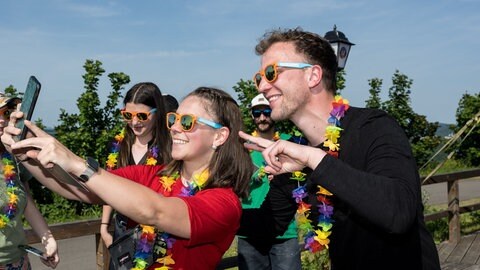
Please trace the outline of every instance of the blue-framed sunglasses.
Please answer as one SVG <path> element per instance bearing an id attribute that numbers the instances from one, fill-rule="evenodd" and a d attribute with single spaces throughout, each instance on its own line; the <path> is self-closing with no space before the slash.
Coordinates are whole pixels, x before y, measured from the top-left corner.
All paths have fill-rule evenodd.
<path id="1" fill-rule="evenodd" d="M 295 62 L 279 62 L 271 64 L 270 64 L 266 66 L 263 70 L 261 70 L 254 75 L 254 81 L 257 88 L 259 88 L 259 86 L 262 80 L 262 77 L 266 77 L 265 78 L 268 83 L 273 83 L 278 78 L 279 70 L 278 72 L 278 67 L 290 68 L 299 69 L 303 69 L 307 68 L 312 67 L 312 65 L 307 63 Z"/>

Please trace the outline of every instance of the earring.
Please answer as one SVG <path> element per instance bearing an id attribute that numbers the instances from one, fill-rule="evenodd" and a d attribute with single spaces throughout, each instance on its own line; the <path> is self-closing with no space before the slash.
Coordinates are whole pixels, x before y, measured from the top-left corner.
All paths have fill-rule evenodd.
<path id="1" fill-rule="evenodd" d="M 211 149 L 215 150 L 213 151 L 217 150 L 218 146 L 217 146 L 213 144 L 212 143 Z"/>

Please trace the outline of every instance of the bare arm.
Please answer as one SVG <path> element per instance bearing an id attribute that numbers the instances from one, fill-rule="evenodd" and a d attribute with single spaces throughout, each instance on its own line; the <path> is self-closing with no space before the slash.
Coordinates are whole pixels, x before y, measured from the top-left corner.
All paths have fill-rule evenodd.
<path id="1" fill-rule="evenodd" d="M 103 205 L 100 229 L 101 236 L 103 241 L 107 247 L 111 245 L 113 241 L 113 237 L 111 233 L 108 230 L 111 220 L 112 222 L 112 217 L 113 209 L 112 207 L 108 205 Z"/>
<path id="2" fill-rule="evenodd" d="M 56 182 L 54 178 L 43 176 L 41 167 L 48 169 L 57 164 L 73 175 L 80 176 L 86 168 L 85 161 L 73 153 L 54 138 L 29 121 L 25 121 L 26 125 L 37 137 L 27 139 L 14 143 L 5 139 L 5 134 L 13 134 L 13 130 L 19 130 L 12 126 L 5 129 L 5 133 L 2 137 L 2 142 L 10 142 L 12 150 L 29 149 L 26 153 L 28 157 L 38 160 L 37 164 L 31 161 L 25 167 L 30 170 L 35 177 L 40 176 L 47 187 L 64 195 L 74 195 L 84 201 L 97 203 L 96 198 L 110 205 L 118 211 L 139 223 L 154 225 L 160 229 L 184 238 L 190 238 L 190 223 L 187 205 L 182 199 L 173 197 L 168 198 L 160 196 L 150 189 L 127 179 L 117 176 L 101 169 L 90 178 L 86 185 L 93 195 L 63 184 Z"/>
<path id="3" fill-rule="evenodd" d="M 27 203 L 24 215 L 26 219 L 45 247 L 45 256 L 48 259 L 42 259 L 42 262 L 49 267 L 54 268 L 58 265 L 59 261 L 58 248 L 57 243 L 55 239 L 49 229 L 47 223 L 44 218 L 39 211 L 34 202 L 27 187 L 27 191 L 25 192 L 27 200 Z"/>

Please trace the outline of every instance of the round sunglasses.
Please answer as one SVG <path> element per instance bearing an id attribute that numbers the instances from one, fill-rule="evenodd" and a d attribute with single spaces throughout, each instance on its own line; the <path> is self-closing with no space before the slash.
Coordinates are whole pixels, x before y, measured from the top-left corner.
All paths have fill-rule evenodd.
<path id="1" fill-rule="evenodd" d="M 215 129 L 220 129 L 218 128 L 224 127 L 220 124 L 204 118 L 198 117 L 192 114 L 179 114 L 172 112 L 170 112 L 166 114 L 167 123 L 167 128 L 170 129 L 172 128 L 176 121 L 180 121 L 180 125 L 183 131 L 187 132 L 191 131 L 194 127 L 196 122 L 209 126 Z"/>
<path id="2" fill-rule="evenodd" d="M 312 65 L 307 63 L 293 62 L 278 62 L 276 63 L 270 64 L 266 66 L 263 70 L 261 70 L 255 74 L 253 79 L 257 88 L 259 88 L 259 86 L 262 80 L 262 77 L 265 77 L 266 81 L 270 83 L 273 83 L 277 79 L 279 72 L 278 67 L 290 68 L 299 69 L 303 69 L 307 68 L 312 67 Z"/>
<path id="3" fill-rule="evenodd" d="M 147 112 L 144 112 L 128 111 L 124 109 L 120 111 L 121 114 L 125 121 L 132 121 L 134 117 L 137 117 L 138 121 L 141 122 L 146 121 L 151 114 L 155 113 L 157 109 L 155 108 L 154 108 Z"/>

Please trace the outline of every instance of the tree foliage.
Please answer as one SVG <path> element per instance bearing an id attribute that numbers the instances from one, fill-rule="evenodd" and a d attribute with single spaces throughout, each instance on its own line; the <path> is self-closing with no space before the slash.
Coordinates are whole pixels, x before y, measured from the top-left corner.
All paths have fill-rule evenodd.
<path id="1" fill-rule="evenodd" d="M 366 106 L 367 108 L 371 108 L 380 109 L 381 107 L 381 101 L 380 94 L 383 81 L 382 79 L 376 78 L 372 78 L 374 79 L 369 79 L 368 82 L 370 86 L 369 92 L 370 96 L 368 100 L 366 100 Z"/>
<path id="2" fill-rule="evenodd" d="M 83 76 L 85 87 L 85 92 L 81 94 L 77 101 L 78 113 L 68 113 L 65 109 L 61 109 L 60 120 L 60 125 L 55 127 L 57 138 L 60 141 L 75 153 L 82 157 L 89 156 L 97 158 L 101 164 L 105 164 L 108 144 L 121 128 L 121 122 L 117 105 L 122 97 L 122 91 L 125 85 L 130 82 L 129 76 L 123 73 L 111 73 L 108 75 L 112 89 L 109 94 L 105 106 L 101 106 L 98 90 L 98 85 L 101 77 L 105 72 L 100 61 L 96 60 L 87 60 L 83 66 L 86 72 Z"/>
<path id="3" fill-rule="evenodd" d="M 456 132 L 466 125 L 468 126 L 467 130 L 473 129 L 468 135 L 464 134 L 464 139 L 458 147 L 456 154 L 456 158 L 462 159 L 463 161 L 472 166 L 480 166 L 480 129 L 479 125 L 480 119 L 479 120 L 480 106 L 480 93 L 472 94 L 465 93 L 460 100 L 456 113 L 456 120 L 457 124 L 454 132 Z"/>
<path id="4" fill-rule="evenodd" d="M 392 85 L 389 89 L 388 100 L 382 102 L 379 96 L 381 91 L 382 83 L 382 79 L 374 78 L 369 80 L 370 90 L 370 96 L 366 103 L 366 107 L 373 108 L 379 108 L 384 110 L 396 120 L 405 132 L 411 144 L 413 153 L 419 167 L 423 165 L 433 154 L 436 147 L 441 143 L 442 139 L 434 134 L 439 126 L 438 122 L 431 123 L 427 121 L 426 116 L 415 113 L 411 105 L 411 101 L 410 97 L 413 81 L 403 74 L 396 70 L 392 78 Z"/>

